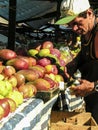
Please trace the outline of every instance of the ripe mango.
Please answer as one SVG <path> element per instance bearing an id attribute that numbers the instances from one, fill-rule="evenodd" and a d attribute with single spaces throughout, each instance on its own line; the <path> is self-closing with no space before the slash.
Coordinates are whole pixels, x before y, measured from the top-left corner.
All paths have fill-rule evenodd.
<path id="1" fill-rule="evenodd" d="M 51 87 L 50 83 L 46 80 L 42 78 L 37 78 L 39 79 L 34 80 L 33 84 L 36 86 L 37 90 L 42 91 L 48 91 Z"/>
<path id="2" fill-rule="evenodd" d="M 24 70 L 21 70 L 16 73 L 21 74 L 25 77 L 25 80 L 29 81 L 33 81 L 39 77 L 40 76 L 36 73 L 35 72 L 35 71 L 28 69 Z"/>
<path id="3" fill-rule="evenodd" d="M 15 51 L 8 49 L 1 49 L 0 52 L 0 58 L 5 60 L 9 60 L 15 58 L 17 55 Z"/>

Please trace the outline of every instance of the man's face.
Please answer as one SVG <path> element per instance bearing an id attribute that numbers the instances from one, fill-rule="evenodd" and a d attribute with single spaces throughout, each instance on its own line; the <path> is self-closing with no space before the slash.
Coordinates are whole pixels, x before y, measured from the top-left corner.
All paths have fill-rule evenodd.
<path id="1" fill-rule="evenodd" d="M 83 35 L 87 34 L 90 30 L 91 24 L 91 20 L 88 16 L 85 18 L 81 17 L 77 17 L 72 21 L 68 24 L 72 29 L 72 30 L 78 34 Z"/>

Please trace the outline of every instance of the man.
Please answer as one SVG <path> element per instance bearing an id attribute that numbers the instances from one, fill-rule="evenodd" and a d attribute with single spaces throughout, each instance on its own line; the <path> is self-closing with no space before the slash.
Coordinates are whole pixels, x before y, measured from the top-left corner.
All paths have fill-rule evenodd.
<path id="1" fill-rule="evenodd" d="M 81 35 L 81 50 L 80 52 L 74 60 L 73 58 L 73 61 L 67 64 L 65 70 L 66 68 L 66 73 L 68 77 L 71 76 L 73 77 L 73 75 L 77 69 L 79 69 L 82 75 L 82 77 L 80 81 L 80 85 L 71 88 L 77 96 L 83 96 L 85 100 L 86 104 L 86 111 L 91 112 L 92 114 L 92 115 L 98 124 L 98 19 L 94 13 L 93 9 L 91 8 L 88 0 L 63 0 L 61 4 L 61 19 L 56 22 L 56 24 L 60 25 L 60 24 L 64 25 L 67 24 L 71 27 L 74 32 L 80 35 Z"/>

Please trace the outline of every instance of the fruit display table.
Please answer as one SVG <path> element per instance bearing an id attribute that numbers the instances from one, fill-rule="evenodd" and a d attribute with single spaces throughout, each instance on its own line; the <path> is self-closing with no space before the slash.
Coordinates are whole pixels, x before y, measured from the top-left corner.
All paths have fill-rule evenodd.
<path id="1" fill-rule="evenodd" d="M 31 98 L 25 101 L 24 102 L 24 103 L 19 106 L 15 112 L 8 115 L 8 117 L 7 117 L 2 120 L 1 119 L 0 126 L 0 130 L 47 130 L 48 128 L 48 122 L 50 118 L 51 110 L 53 105 L 57 99 L 57 95 L 55 96 L 45 103 L 44 102 L 42 99 L 35 98 Z"/>

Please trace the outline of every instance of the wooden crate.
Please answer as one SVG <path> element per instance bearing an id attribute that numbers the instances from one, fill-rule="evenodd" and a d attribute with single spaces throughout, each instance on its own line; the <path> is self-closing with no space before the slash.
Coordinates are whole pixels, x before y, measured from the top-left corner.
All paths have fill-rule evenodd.
<path id="1" fill-rule="evenodd" d="M 38 91 L 36 95 L 36 98 L 40 98 L 41 99 L 45 102 L 46 102 L 52 98 L 57 94 L 59 93 L 59 88 L 57 87 L 51 90 L 45 91 Z"/>
<path id="2" fill-rule="evenodd" d="M 98 126 L 91 126 L 91 129 L 89 130 L 98 130 Z"/>
<path id="3" fill-rule="evenodd" d="M 64 121 L 65 122 L 67 118 L 73 117 L 74 116 L 80 113 L 72 112 L 68 112 L 64 111 L 66 112 L 62 111 L 52 111 L 51 114 L 51 118 L 50 122 L 55 123 L 59 121 Z"/>
<path id="4" fill-rule="evenodd" d="M 97 124 L 91 115 L 91 113 L 86 112 L 84 113 L 85 112 L 78 114 L 72 117 L 67 118 L 66 121 L 67 123 L 71 123 L 77 125 L 91 126 L 97 126 Z"/>
<path id="5" fill-rule="evenodd" d="M 50 130 L 90 130 L 90 126 L 83 126 L 79 125 L 81 126 L 77 125 L 74 125 L 66 123 L 62 123 L 58 122 L 60 123 L 52 123 L 50 127 Z"/>
<path id="6" fill-rule="evenodd" d="M 80 113 L 72 112 L 68 112 L 64 111 L 66 112 L 60 111 L 53 111 L 51 112 L 50 125 L 50 130 L 64 130 L 62 129 L 67 130 L 98 130 L 98 128 L 97 124 L 91 115 L 91 113 L 85 112 Z"/>

